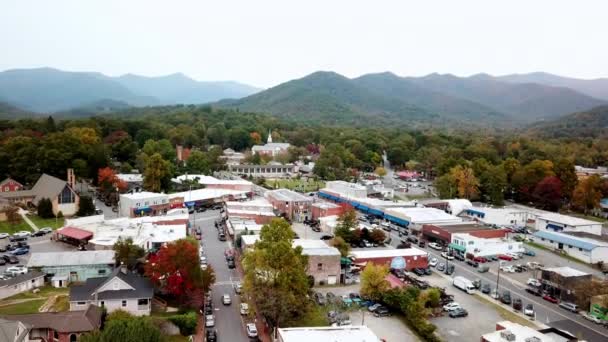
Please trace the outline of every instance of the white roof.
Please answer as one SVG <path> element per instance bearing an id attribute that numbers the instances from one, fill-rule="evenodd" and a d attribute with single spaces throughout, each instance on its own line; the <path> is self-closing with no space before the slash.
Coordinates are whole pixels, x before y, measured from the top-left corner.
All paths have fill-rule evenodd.
<path id="1" fill-rule="evenodd" d="M 380 342 L 380 339 L 367 326 L 343 326 L 341 327 L 314 327 L 292 328 L 279 328 L 278 331 L 279 339 L 283 342 L 360 342 Z"/>
<path id="2" fill-rule="evenodd" d="M 288 143 L 268 143 L 264 145 L 255 145 L 252 147 L 252 151 L 273 151 L 277 150 L 288 149 L 291 145 Z"/>
<path id="3" fill-rule="evenodd" d="M 167 195 L 163 193 L 159 193 L 143 191 L 142 192 L 138 192 L 122 194 L 119 196 L 122 198 L 127 198 L 133 200 L 143 199 L 150 198 L 154 198 L 167 197 Z"/>
<path id="4" fill-rule="evenodd" d="M 114 258 L 115 252 L 112 250 L 100 250 L 98 251 L 84 251 L 54 252 L 32 253 L 27 265 L 28 267 L 63 266 L 78 266 L 87 265 L 114 264 Z"/>
<path id="5" fill-rule="evenodd" d="M 336 208 L 340 207 L 339 206 L 333 203 L 329 202 L 316 202 L 312 204 L 312 206 L 317 207 L 323 209 Z"/>
<path id="6" fill-rule="evenodd" d="M 272 205 L 269 201 L 264 198 L 260 197 L 247 201 L 227 201 L 225 206 L 229 209 L 233 208 L 237 208 L 239 209 L 245 207 L 249 207 L 254 208 L 252 207 L 270 208 L 271 211 L 273 209 Z"/>
<path id="7" fill-rule="evenodd" d="M 598 225 L 602 225 L 602 223 L 594 221 L 579 218 L 571 216 L 554 213 L 547 212 L 539 215 L 538 218 L 548 221 L 563 224 L 569 226 L 579 226 Z"/>
<path id="8" fill-rule="evenodd" d="M 573 268 L 565 266 L 561 267 L 546 268 L 542 269 L 544 270 L 556 273 L 564 277 L 576 277 L 589 275 L 589 274 Z"/>
<path id="9" fill-rule="evenodd" d="M 181 184 L 183 181 L 190 180 L 197 180 L 198 183 L 202 185 L 215 185 L 219 184 L 230 185 L 251 185 L 254 183 L 244 180 L 240 179 L 234 180 L 228 180 L 220 179 L 202 174 L 190 174 L 186 175 L 181 175 L 177 177 L 172 179 L 173 182 Z"/>
<path id="10" fill-rule="evenodd" d="M 242 243 L 242 244 L 247 246 L 255 244 L 260 238 L 260 235 L 256 234 L 254 235 L 241 235 Z"/>
<path id="11" fill-rule="evenodd" d="M 464 210 L 472 207 L 473 205 L 472 204 L 469 200 L 465 199 L 448 199 L 444 201 L 447 202 L 451 210 L 452 215 L 458 215 Z"/>
<path id="12" fill-rule="evenodd" d="M 357 258 L 371 258 L 392 257 L 396 257 L 400 256 L 404 257 L 409 256 L 426 256 L 428 252 L 412 247 L 410 248 L 400 249 L 385 249 L 363 250 L 354 250 L 349 252 Z"/>
<path id="13" fill-rule="evenodd" d="M 201 189 L 170 194 L 167 196 L 171 199 L 179 197 L 183 197 L 185 202 L 198 201 L 221 198 L 225 196 L 236 196 L 241 195 L 245 196 L 248 192 L 246 191 L 223 189 L 209 188 L 205 188 Z"/>
<path id="14" fill-rule="evenodd" d="M 128 183 L 129 182 L 143 182 L 143 175 L 141 174 L 118 174 L 115 176 L 119 179 Z"/>
<path id="15" fill-rule="evenodd" d="M 501 333 L 505 333 L 507 331 L 513 334 L 516 338 L 511 342 L 527 342 L 529 338 L 534 337 L 538 338 L 537 342 L 557 342 L 552 337 L 544 334 L 540 332 L 535 329 L 512 322 L 508 321 L 497 322 L 497 324 L 505 328 L 506 329 L 500 330 L 489 333 L 482 335 L 482 340 L 490 342 L 505 342 L 506 340 L 501 337 Z"/>
<path id="16" fill-rule="evenodd" d="M 387 208 L 384 213 L 400 218 L 405 219 L 410 222 L 415 224 L 434 223 L 450 223 L 461 222 L 462 219 L 447 213 L 440 209 L 423 207 L 403 208 L 399 207 L 397 208 Z"/>
<path id="17" fill-rule="evenodd" d="M 279 189 L 266 192 L 266 196 L 270 196 L 277 200 L 281 201 L 312 202 L 312 199 L 308 196 L 303 195 L 294 191 L 286 189 Z"/>

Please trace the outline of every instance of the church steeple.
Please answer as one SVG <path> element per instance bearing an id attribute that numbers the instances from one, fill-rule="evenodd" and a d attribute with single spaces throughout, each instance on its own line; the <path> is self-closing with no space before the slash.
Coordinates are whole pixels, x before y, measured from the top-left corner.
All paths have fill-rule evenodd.
<path id="1" fill-rule="evenodd" d="M 268 144 L 272 143 L 271 129 L 270 131 L 269 129 L 267 141 Z"/>

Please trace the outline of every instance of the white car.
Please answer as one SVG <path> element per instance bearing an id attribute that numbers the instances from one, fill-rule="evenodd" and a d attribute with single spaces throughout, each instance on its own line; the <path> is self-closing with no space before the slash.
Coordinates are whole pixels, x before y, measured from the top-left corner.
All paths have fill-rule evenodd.
<path id="1" fill-rule="evenodd" d="M 205 326 L 208 327 L 214 327 L 215 325 L 215 320 L 214 315 L 206 315 L 205 318 Z"/>
<path id="2" fill-rule="evenodd" d="M 433 257 L 429 260 L 429 266 L 434 267 L 438 264 L 438 262 L 437 258 Z"/>
<path id="3" fill-rule="evenodd" d="M 515 260 L 516 260 L 520 259 L 520 255 L 516 253 L 507 253 L 505 254 L 511 257 Z"/>
<path id="4" fill-rule="evenodd" d="M 7 233 L 0 233 L 0 239 L 4 239 L 9 237 L 9 234 Z"/>
<path id="5" fill-rule="evenodd" d="M 205 271 L 206 269 L 207 271 L 208 266 L 207 264 L 201 264 L 201 270 Z"/>
<path id="6" fill-rule="evenodd" d="M 454 258 L 451 254 L 450 256 L 447 252 L 443 252 L 442 251 L 441 256 L 444 258 L 448 260 L 453 260 Z"/>
<path id="7" fill-rule="evenodd" d="M 46 234 L 52 233 L 53 231 L 53 229 L 49 227 L 44 227 L 42 228 L 38 231 L 44 232 Z"/>
<path id="8" fill-rule="evenodd" d="M 247 334 L 249 338 L 257 338 L 258 336 L 257 328 L 256 328 L 255 324 L 251 323 L 246 324 L 246 328 Z"/>
<path id="9" fill-rule="evenodd" d="M 207 260 L 206 256 L 201 256 L 200 259 L 200 263 L 203 264 L 207 264 Z"/>
<path id="10" fill-rule="evenodd" d="M 249 308 L 247 303 L 241 303 L 240 306 L 240 314 L 243 315 L 248 315 L 249 311 Z"/>
<path id="11" fill-rule="evenodd" d="M 430 242 L 428 246 L 433 249 L 437 250 L 441 250 L 443 249 L 442 246 L 437 243 L 433 242 Z"/>
<path id="12" fill-rule="evenodd" d="M 602 322 L 603 321 L 596 317 L 591 315 L 591 314 L 587 312 L 583 314 L 583 317 L 588 320 L 597 324 L 601 324 Z"/>
<path id="13" fill-rule="evenodd" d="M 443 310 L 448 312 L 453 310 L 460 309 L 462 309 L 461 308 L 460 304 L 456 302 L 451 302 L 453 303 L 449 303 L 443 306 Z"/>
<path id="14" fill-rule="evenodd" d="M 537 279 L 533 278 L 529 278 L 527 281 L 527 285 L 531 285 L 536 287 L 540 287 L 541 285 L 540 281 Z"/>
<path id="15" fill-rule="evenodd" d="M 502 272 L 509 273 L 515 273 L 515 271 L 512 265 L 509 265 L 505 266 L 501 266 L 500 269 Z"/>
<path id="16" fill-rule="evenodd" d="M 229 294 L 224 294 L 222 297 L 222 303 L 225 305 L 230 305 L 231 303 L 231 299 Z"/>
<path id="17" fill-rule="evenodd" d="M 530 317 L 534 317 L 535 314 L 533 305 L 532 304 L 528 304 L 524 309 L 524 311 L 523 311 L 525 315 Z"/>
<path id="18" fill-rule="evenodd" d="M 31 236 L 31 232 L 27 231 L 21 231 L 14 233 L 13 236 L 16 237 L 27 237 Z"/>
<path id="19" fill-rule="evenodd" d="M 27 274 L 28 272 L 28 268 L 25 266 L 21 265 L 17 265 L 15 266 L 7 267 L 6 272 L 11 273 L 14 275 L 21 274 Z"/>

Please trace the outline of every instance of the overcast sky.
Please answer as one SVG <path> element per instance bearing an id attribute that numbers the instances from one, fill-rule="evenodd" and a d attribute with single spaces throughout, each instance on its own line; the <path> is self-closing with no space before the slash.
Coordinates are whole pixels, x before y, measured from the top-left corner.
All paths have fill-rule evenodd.
<path id="1" fill-rule="evenodd" d="M 403 76 L 416 76 L 436 72 L 465 76 L 481 72 L 497 75 L 541 71 L 582 78 L 608 77 L 608 24 L 606 20 L 608 1 L 512 0 L 376 1 L 303 0 L 249 1 L 153 1 L 113 0 L 43 1 L 15 0 L 0 3 L 0 70 L 46 66 L 75 71 L 97 71 L 110 75 L 133 73 L 151 76 L 182 72 L 198 80 L 235 80 L 266 88 L 320 70 L 331 70 L 350 77 L 372 72 L 390 71 Z"/>

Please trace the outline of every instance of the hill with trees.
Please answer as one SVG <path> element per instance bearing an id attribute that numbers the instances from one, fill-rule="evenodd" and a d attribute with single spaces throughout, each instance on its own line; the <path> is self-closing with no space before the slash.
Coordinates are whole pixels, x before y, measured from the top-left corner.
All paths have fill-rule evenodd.
<path id="1" fill-rule="evenodd" d="M 585 138 L 608 137 L 608 106 L 600 106 L 587 111 L 578 112 L 563 116 L 553 120 L 535 123 L 528 129 L 528 133 L 539 136 L 549 138 L 570 138 L 574 137 Z"/>
<path id="2" fill-rule="evenodd" d="M 560 76 L 543 72 L 532 72 L 534 73 L 520 74 L 514 74 L 496 77 L 497 80 L 505 82 L 518 83 L 534 83 L 558 87 L 564 87 L 569 88 L 586 95 L 608 101 L 608 78 L 600 78 L 587 80 Z"/>

